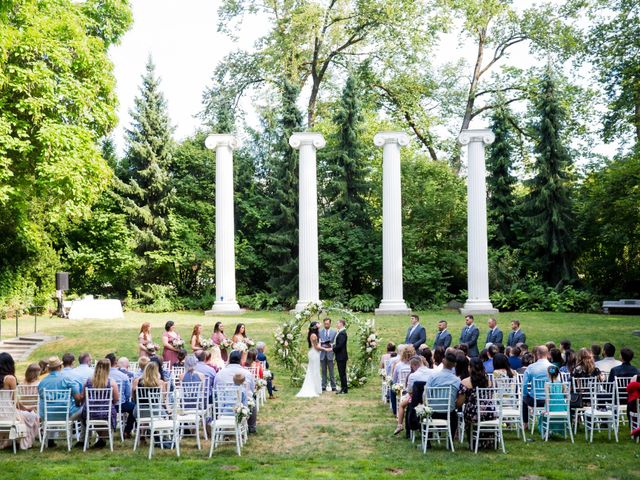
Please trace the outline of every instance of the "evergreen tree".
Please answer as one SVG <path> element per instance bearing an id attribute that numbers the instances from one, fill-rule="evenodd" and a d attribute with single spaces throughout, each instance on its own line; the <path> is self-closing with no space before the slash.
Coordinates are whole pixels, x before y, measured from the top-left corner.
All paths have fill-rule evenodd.
<path id="1" fill-rule="evenodd" d="M 271 291 L 287 304 L 294 304 L 297 296 L 298 285 L 298 156 L 288 143 L 291 134 L 303 130 L 303 117 L 296 104 L 300 89 L 285 79 L 282 86 L 282 104 L 278 113 L 278 133 L 273 150 L 265 162 L 266 176 L 265 194 L 268 200 L 268 209 L 271 221 L 265 230 L 264 240 L 266 263 L 272 267 L 271 276 L 267 284 Z"/>
<path id="2" fill-rule="evenodd" d="M 488 211 L 491 223 L 495 226 L 495 234 L 490 240 L 492 246 L 498 248 L 505 246 L 515 247 L 517 242 L 513 227 L 514 210 L 515 206 L 514 193 L 514 188 L 517 182 L 516 178 L 512 175 L 514 147 L 514 136 L 510 127 L 511 113 L 506 104 L 492 111 L 491 120 L 491 128 L 495 135 L 495 141 L 489 148 L 487 163 Z"/>
<path id="3" fill-rule="evenodd" d="M 146 67 L 146 73 L 143 77 L 139 96 L 135 99 L 134 108 L 131 113 L 133 120 L 131 128 L 126 131 L 126 151 L 119 174 L 121 180 L 118 184 L 121 208 L 127 216 L 128 222 L 134 233 L 137 242 L 136 253 L 145 260 L 145 267 L 141 273 L 141 281 L 149 283 L 161 283 L 167 276 L 172 267 L 166 251 L 168 241 L 170 237 L 169 220 L 174 195 L 169 172 L 174 146 L 171 136 L 172 132 L 165 99 L 159 87 L 159 80 L 155 75 L 155 67 L 150 57 Z"/>
<path id="4" fill-rule="evenodd" d="M 358 81 L 351 75 L 345 85 L 333 120 L 337 127 L 335 146 L 327 155 L 328 182 L 325 189 L 323 203 L 328 206 L 320 221 L 320 246 L 322 267 L 321 285 L 327 297 L 345 300 L 362 293 L 370 293 L 372 272 L 375 260 L 374 234 L 366 200 L 370 192 L 367 167 L 361 141 L 363 119 L 358 91 Z"/>
<path id="5" fill-rule="evenodd" d="M 536 160 L 534 166 L 534 177 L 527 182 L 530 191 L 527 197 L 525 205 L 528 239 L 526 245 L 531 261 L 546 281 L 557 286 L 563 282 L 572 280 L 574 276 L 573 261 L 575 244 L 573 235 L 572 204 L 570 194 L 570 170 L 572 166 L 572 159 L 564 143 L 563 129 L 567 114 L 560 101 L 555 78 L 548 70 L 541 81 L 540 90 L 533 106 L 538 120 L 533 126 Z"/>

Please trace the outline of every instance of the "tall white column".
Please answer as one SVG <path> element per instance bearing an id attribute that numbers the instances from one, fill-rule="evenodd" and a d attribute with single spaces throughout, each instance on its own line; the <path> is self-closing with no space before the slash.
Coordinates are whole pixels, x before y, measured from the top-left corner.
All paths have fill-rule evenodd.
<path id="1" fill-rule="evenodd" d="M 232 135 L 224 134 L 216 134 L 208 136 L 205 142 L 206 147 L 216 151 L 216 228 L 215 237 L 216 259 L 216 299 L 212 308 L 207 314 L 226 313 L 237 313 L 241 311 L 236 299 L 235 260 L 234 234 L 235 230 L 234 219 L 234 196 L 233 151 L 237 146 L 236 140 Z"/>
<path id="2" fill-rule="evenodd" d="M 375 135 L 374 144 L 379 147 L 383 147 L 383 297 L 378 309 L 374 310 L 376 315 L 410 314 L 410 310 L 403 299 L 402 244 L 401 178 L 400 147 L 410 144 L 408 135 L 402 132 L 382 132 Z"/>
<path id="3" fill-rule="evenodd" d="M 468 195 L 468 298 L 460 312 L 466 315 L 475 313 L 490 314 L 499 312 L 492 305 L 489 297 L 488 274 L 486 191 L 485 146 L 494 142 L 495 136 L 491 130 L 485 129 L 462 130 L 457 140 L 462 145 L 468 145 L 468 177 L 467 181 Z"/>
<path id="4" fill-rule="evenodd" d="M 318 230 L 317 195 L 316 150 L 324 147 L 326 143 L 322 135 L 318 133 L 294 133 L 289 140 L 290 147 L 300 150 L 299 157 L 299 298 L 294 311 L 301 311 L 311 302 L 319 303 Z"/>

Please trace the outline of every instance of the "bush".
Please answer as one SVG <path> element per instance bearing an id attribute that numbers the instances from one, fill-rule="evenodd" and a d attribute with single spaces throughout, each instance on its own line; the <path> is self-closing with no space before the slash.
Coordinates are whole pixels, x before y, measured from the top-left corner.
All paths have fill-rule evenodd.
<path id="1" fill-rule="evenodd" d="M 283 310 L 280 300 L 275 294 L 262 291 L 260 291 L 250 295 L 242 295 L 238 296 L 238 301 L 241 306 L 254 310 Z"/>
<path id="2" fill-rule="evenodd" d="M 543 285 L 536 280 L 531 278 L 519 284 L 514 285 L 508 290 L 499 290 L 492 292 L 491 299 L 493 306 L 503 311 L 511 311 L 515 310 L 528 311 L 588 312 L 598 312 L 600 308 L 599 299 L 589 292 L 577 289 L 569 285 L 558 291 L 551 287 Z"/>
<path id="3" fill-rule="evenodd" d="M 360 312 L 372 312 L 376 307 L 377 303 L 377 299 L 373 295 L 369 294 L 358 294 L 349 300 L 348 305 L 349 309 Z"/>
<path id="4" fill-rule="evenodd" d="M 136 289 L 134 297 L 128 296 L 127 301 L 127 306 L 132 309 L 152 313 L 156 313 L 169 312 L 183 309 L 184 305 L 178 297 L 174 287 L 169 285 L 150 284 L 146 284 Z"/>

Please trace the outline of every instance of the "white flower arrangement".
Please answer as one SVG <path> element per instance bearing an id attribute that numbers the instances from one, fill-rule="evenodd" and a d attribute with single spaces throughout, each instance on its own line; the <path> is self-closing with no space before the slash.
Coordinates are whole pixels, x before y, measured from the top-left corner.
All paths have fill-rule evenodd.
<path id="1" fill-rule="evenodd" d="M 227 350 L 232 347 L 233 344 L 231 340 L 226 338 L 224 338 L 220 344 L 220 348 L 226 350 Z"/>
<path id="2" fill-rule="evenodd" d="M 247 345 L 243 342 L 235 342 L 237 343 L 233 343 L 232 348 L 234 351 L 238 351 L 243 352 L 247 351 L 248 349 Z"/>
<path id="3" fill-rule="evenodd" d="M 253 398 L 249 398 L 247 401 L 247 406 L 250 410 L 252 413 L 255 408 L 256 404 Z"/>
<path id="4" fill-rule="evenodd" d="M 203 350 L 209 350 L 214 347 L 212 346 L 214 345 L 212 341 L 208 339 L 201 339 L 200 342 L 200 344 Z"/>
<path id="5" fill-rule="evenodd" d="M 272 379 L 273 377 L 273 375 L 270 370 L 264 370 L 263 373 L 263 378 L 266 380 Z"/>
<path id="6" fill-rule="evenodd" d="M 380 369 L 379 370 L 379 375 L 384 379 L 385 379 L 387 375 L 386 373 L 386 369 L 382 368 Z"/>
<path id="7" fill-rule="evenodd" d="M 255 341 L 248 337 L 245 337 L 244 342 L 248 347 L 252 347 L 255 346 Z"/>
<path id="8" fill-rule="evenodd" d="M 426 420 L 426 419 L 431 417 L 433 413 L 433 409 L 430 407 L 423 404 L 420 404 L 416 406 L 414 410 L 418 418 L 422 421 Z"/>
<path id="9" fill-rule="evenodd" d="M 392 385 L 392 389 L 398 398 L 399 398 L 404 390 L 404 386 L 402 384 L 396 383 Z"/>
<path id="10" fill-rule="evenodd" d="M 178 338 L 171 340 L 171 344 L 174 348 L 178 348 L 178 349 L 183 347 L 185 343 L 183 339 L 179 338 Z"/>
<path id="11" fill-rule="evenodd" d="M 248 419 L 251 414 L 251 411 L 249 407 L 241 404 L 235 407 L 236 420 L 237 420 L 238 424 L 246 419 Z"/>
<path id="12" fill-rule="evenodd" d="M 255 387 L 256 391 L 258 391 L 266 387 L 267 383 L 266 380 L 258 378 L 255 382 Z"/>
<path id="13" fill-rule="evenodd" d="M 158 349 L 158 346 L 155 344 L 151 342 L 148 343 L 144 345 L 148 353 L 151 354 L 155 353 Z"/>

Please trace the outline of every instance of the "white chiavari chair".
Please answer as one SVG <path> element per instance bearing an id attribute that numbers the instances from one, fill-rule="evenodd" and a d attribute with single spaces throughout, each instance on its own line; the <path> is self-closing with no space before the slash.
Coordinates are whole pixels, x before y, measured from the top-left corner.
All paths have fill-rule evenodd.
<path id="1" fill-rule="evenodd" d="M 472 445 L 475 441 L 475 453 L 477 453 L 480 441 L 484 435 L 486 439 L 490 435 L 494 442 L 494 448 L 501 446 L 503 453 L 506 453 L 503 436 L 500 400 L 497 396 L 495 388 L 476 388 L 477 402 L 477 421 L 471 427 L 471 435 Z M 484 420 L 482 418 L 491 418 Z"/>
<path id="2" fill-rule="evenodd" d="M 453 437 L 450 426 L 451 419 L 451 415 L 456 415 L 452 401 L 452 386 L 447 387 L 425 387 L 423 398 L 424 405 L 430 407 L 434 414 L 438 414 L 447 418 L 433 418 L 433 416 L 423 419 L 421 423 L 421 444 L 423 453 L 426 453 L 427 448 L 430 438 L 435 438 L 440 444 L 440 433 L 444 434 L 446 441 L 446 447 L 454 451 Z"/>
<path id="3" fill-rule="evenodd" d="M 615 382 L 593 382 L 590 388 L 590 406 L 583 411 L 585 429 L 585 439 L 592 443 L 594 431 L 601 431 L 606 429 L 608 433 L 608 438 L 611 439 L 611 434 L 613 431 L 616 442 L 618 442 L 618 423 L 616 403 L 617 397 Z"/>
<path id="4" fill-rule="evenodd" d="M 222 443 L 230 443 L 233 436 L 238 456 L 241 456 L 241 449 L 243 442 L 243 435 L 241 425 L 236 413 L 236 408 L 242 404 L 241 387 L 233 385 L 219 385 L 214 388 L 215 400 L 215 410 L 213 420 L 211 426 L 211 441 L 209 457 L 211 457 L 215 448 Z"/>
<path id="5" fill-rule="evenodd" d="M 550 431 L 557 429 L 558 426 L 562 427 L 563 435 L 566 440 L 568 431 L 572 443 L 574 443 L 573 430 L 572 432 L 570 405 L 571 388 L 569 383 L 563 383 L 559 382 L 553 383 L 547 382 L 545 385 L 545 405 L 544 409 L 541 413 L 541 434 L 546 442 L 548 440 Z"/>
<path id="6" fill-rule="evenodd" d="M 67 441 L 67 447 L 70 452 L 71 448 L 71 443 L 73 424 L 69 417 L 69 410 L 71 403 L 71 389 L 62 390 L 52 389 L 44 389 L 42 396 L 44 414 L 42 418 L 42 428 L 41 453 L 47 443 L 49 434 L 56 433 L 63 433 Z"/>
<path id="7" fill-rule="evenodd" d="M 110 450 L 113 451 L 112 417 L 113 393 L 112 388 L 87 388 L 85 402 L 86 418 L 84 444 L 83 451 L 87 450 L 91 433 L 94 432 L 99 435 L 98 432 L 108 432 Z"/>

